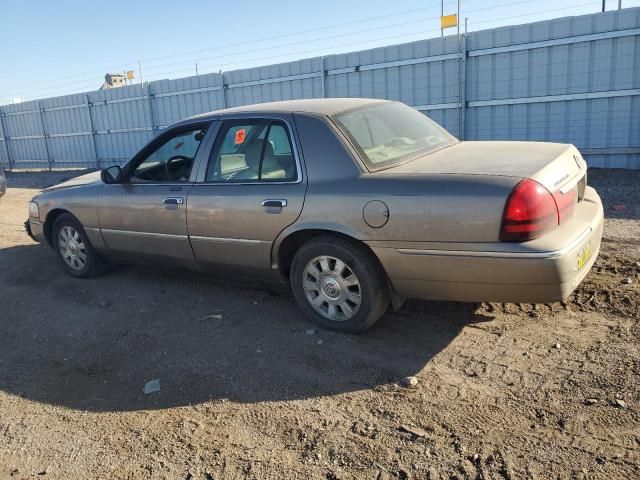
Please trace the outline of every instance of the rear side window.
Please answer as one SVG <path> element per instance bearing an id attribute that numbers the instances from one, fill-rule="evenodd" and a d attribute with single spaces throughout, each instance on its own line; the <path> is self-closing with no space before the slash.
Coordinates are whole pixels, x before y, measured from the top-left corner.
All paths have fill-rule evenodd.
<path id="1" fill-rule="evenodd" d="M 271 128 L 269 132 L 269 140 L 273 146 L 275 155 L 292 155 L 292 149 L 290 141 L 288 135 L 287 130 L 281 125 L 276 124 L 272 124 Z"/>
<path id="2" fill-rule="evenodd" d="M 295 181 L 298 174 L 289 131 L 283 122 L 258 119 L 256 120 L 228 121 L 223 123 L 210 158 L 206 174 L 206 182 L 227 183 L 242 183 L 278 181 Z"/>

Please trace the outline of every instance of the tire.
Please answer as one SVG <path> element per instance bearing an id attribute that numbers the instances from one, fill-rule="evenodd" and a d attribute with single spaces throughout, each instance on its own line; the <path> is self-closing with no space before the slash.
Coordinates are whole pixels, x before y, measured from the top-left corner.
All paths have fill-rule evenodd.
<path id="1" fill-rule="evenodd" d="M 316 323 L 321 327 L 348 333 L 359 333 L 371 327 L 387 310 L 390 302 L 390 295 L 385 274 L 375 258 L 363 247 L 354 242 L 335 236 L 324 235 L 312 239 L 301 246 L 294 256 L 290 273 L 290 281 L 293 294 L 300 308 Z"/>
<path id="2" fill-rule="evenodd" d="M 63 267 L 68 274 L 74 277 L 81 278 L 91 278 L 101 273 L 103 266 L 103 262 L 91 244 L 80 222 L 71 214 L 66 213 L 59 216 L 54 223 L 52 231 L 52 245 Z"/>

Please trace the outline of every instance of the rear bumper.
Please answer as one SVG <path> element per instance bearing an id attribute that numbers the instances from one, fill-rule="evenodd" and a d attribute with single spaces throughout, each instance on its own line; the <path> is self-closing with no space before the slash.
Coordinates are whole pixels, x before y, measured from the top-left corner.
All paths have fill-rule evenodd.
<path id="1" fill-rule="evenodd" d="M 574 217 L 543 238 L 522 244 L 494 243 L 470 244 L 460 249 L 431 248 L 423 243 L 389 247 L 374 244 L 370 245 L 382 263 L 394 288 L 399 295 L 411 298 L 477 302 L 485 301 L 527 303 L 547 303 L 562 300 L 568 297 L 588 273 L 599 252 L 603 226 L 603 212 L 601 200 L 593 188 L 587 188 L 584 201 L 577 206 Z"/>
<path id="2" fill-rule="evenodd" d="M 41 243 L 45 243 L 44 230 L 43 225 L 40 221 L 29 218 L 25 223 L 25 229 L 28 235 L 35 241 Z"/>

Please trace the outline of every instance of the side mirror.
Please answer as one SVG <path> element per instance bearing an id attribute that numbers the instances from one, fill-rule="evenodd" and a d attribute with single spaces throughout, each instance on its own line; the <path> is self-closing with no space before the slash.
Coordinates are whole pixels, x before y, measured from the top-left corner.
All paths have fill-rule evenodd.
<path id="1" fill-rule="evenodd" d="M 116 165 L 103 169 L 101 172 L 101 180 L 106 184 L 117 184 L 121 182 L 122 172 L 122 168 Z"/>

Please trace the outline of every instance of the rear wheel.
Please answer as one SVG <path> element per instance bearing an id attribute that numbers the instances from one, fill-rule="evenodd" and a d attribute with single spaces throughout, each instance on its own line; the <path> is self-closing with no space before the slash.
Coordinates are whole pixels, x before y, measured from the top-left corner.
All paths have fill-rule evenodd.
<path id="1" fill-rule="evenodd" d="M 82 226 L 78 220 L 70 214 L 62 214 L 56 220 L 53 227 L 53 246 L 66 272 L 75 277 L 82 278 L 88 278 L 96 275 L 101 272 L 102 262 L 92 246 Z"/>
<path id="2" fill-rule="evenodd" d="M 322 236 L 311 240 L 302 246 L 296 253 L 291 268 L 290 281 L 294 296 L 301 309 L 322 327 L 352 333 L 361 332 L 372 326 L 384 313 L 388 307 L 390 299 L 385 275 L 375 259 L 367 250 L 353 242 L 333 236 Z"/>

